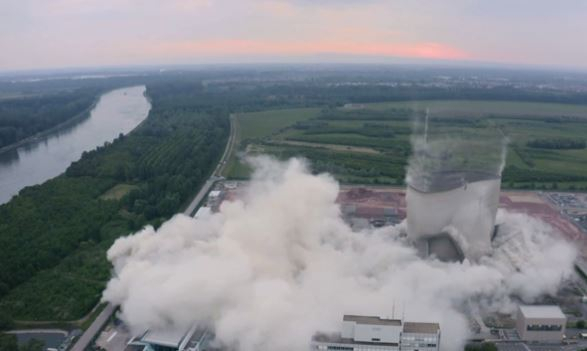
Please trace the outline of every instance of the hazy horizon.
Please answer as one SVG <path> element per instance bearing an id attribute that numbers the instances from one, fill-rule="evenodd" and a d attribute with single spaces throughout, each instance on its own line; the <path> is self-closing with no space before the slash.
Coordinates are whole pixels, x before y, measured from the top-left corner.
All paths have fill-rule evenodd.
<path id="1" fill-rule="evenodd" d="M 308 63 L 442 63 L 511 65 L 558 69 L 587 70 L 587 48 L 576 39 L 587 30 L 587 3 L 576 0 L 560 3 L 549 0 L 535 0 L 476 2 L 457 0 L 448 4 L 422 1 L 356 0 L 333 1 L 287 0 L 173 0 L 164 2 L 128 0 L 57 0 L 49 2 L 38 0 L 26 0 L 0 4 L 0 46 L 4 54 L 0 57 L 0 71 L 94 67 L 189 65 L 195 64 Z"/>

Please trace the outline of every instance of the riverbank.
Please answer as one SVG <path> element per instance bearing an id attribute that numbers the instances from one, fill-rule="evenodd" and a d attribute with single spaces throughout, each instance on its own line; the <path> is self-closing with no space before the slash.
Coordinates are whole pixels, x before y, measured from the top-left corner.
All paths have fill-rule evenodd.
<path id="1" fill-rule="evenodd" d="M 126 134 L 133 130 L 145 120 L 150 110 L 151 105 L 143 94 L 146 88 L 142 86 L 135 86 L 109 91 L 101 95 L 97 100 L 90 111 L 79 115 L 68 122 L 69 128 L 62 125 L 56 132 L 46 131 L 47 136 L 30 141 L 28 145 L 0 154 L 0 204 L 8 201 L 26 187 L 40 184 L 63 173 L 73 162 L 78 161 L 84 152 L 89 152 L 103 146 L 105 142 L 110 143 L 121 134 Z"/>
<path id="2" fill-rule="evenodd" d="M 12 144 L 0 147 L 0 154 L 10 151 L 29 144 L 37 143 L 43 138 L 48 137 L 66 128 L 75 126 L 77 124 L 82 122 L 90 117 L 92 111 L 97 105 L 103 95 L 111 91 L 106 90 L 98 93 L 91 105 L 83 111 L 64 121 L 48 129 L 25 138 Z"/>
<path id="3" fill-rule="evenodd" d="M 220 112 L 204 113 L 180 97 L 167 95 L 167 84 L 149 85 L 148 95 L 155 107 L 144 122 L 131 133 L 92 150 L 70 165 L 67 172 L 38 186 L 28 188 L 6 204 L 1 206 L 4 229 L 0 236 L 7 244 L 0 247 L 0 265 L 11 275 L 0 276 L 0 282 L 8 286 L 8 292 L 0 298 L 0 309 L 14 319 L 33 327 L 34 321 L 71 321 L 84 316 L 96 305 L 111 274 L 111 265 L 106 258 L 106 251 L 116 239 L 142 228 L 147 224 L 160 224 L 178 211 L 181 204 L 188 199 L 197 185 L 204 183 L 223 153 L 230 133 L 230 121 L 227 114 Z M 103 200 L 100 196 L 114 185 L 132 182 L 140 191 L 132 192 L 133 201 Z M 70 141 L 66 136 L 52 139 L 70 146 L 88 138 L 85 134 Z M 110 108 L 103 111 L 109 120 L 101 123 L 112 126 L 112 119 L 119 120 Z M 134 99 L 144 101 L 144 88 L 132 93 Z M 129 97 L 120 92 L 113 100 L 118 102 Z M 123 111 L 126 117 L 135 109 L 126 107 Z M 50 256 L 51 252 L 63 252 L 62 257 Z M 32 152 L 43 151 L 48 146 L 44 144 Z M 18 163 L 28 156 L 24 153 Z M 19 267 L 33 267 L 25 271 Z M 46 324 L 35 328 L 49 328 Z M 46 158 L 52 155 L 41 154 Z"/>

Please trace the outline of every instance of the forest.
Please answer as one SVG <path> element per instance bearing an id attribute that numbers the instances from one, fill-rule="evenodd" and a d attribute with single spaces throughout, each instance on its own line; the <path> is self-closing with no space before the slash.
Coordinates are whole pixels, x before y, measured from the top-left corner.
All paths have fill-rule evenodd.
<path id="1" fill-rule="evenodd" d="M 7 146 L 54 127 L 71 119 L 80 119 L 89 113 L 90 108 L 98 98 L 100 91 L 93 88 L 85 88 L 72 91 L 64 91 L 52 94 L 36 96 L 17 97 L 8 99 L 0 99 L 0 148 Z"/>
<path id="2" fill-rule="evenodd" d="M 230 129 L 228 115 L 221 111 L 211 111 L 203 106 L 189 104 L 173 95 L 160 94 L 163 88 L 156 83 L 147 86 L 147 92 L 153 107 L 145 122 L 128 135 L 122 135 L 94 150 L 84 153 L 80 160 L 72 164 L 64 174 L 41 185 L 25 188 L 8 203 L 0 206 L 0 314 L 16 320 L 47 320 L 66 321 L 81 318 L 99 301 L 101 292 L 110 276 L 110 266 L 106 259 L 105 252 L 117 237 L 133 232 L 148 224 L 158 225 L 180 210 L 208 177 L 224 149 Z M 114 198 L 104 196 L 110 189 L 121 186 L 128 191 Z"/>

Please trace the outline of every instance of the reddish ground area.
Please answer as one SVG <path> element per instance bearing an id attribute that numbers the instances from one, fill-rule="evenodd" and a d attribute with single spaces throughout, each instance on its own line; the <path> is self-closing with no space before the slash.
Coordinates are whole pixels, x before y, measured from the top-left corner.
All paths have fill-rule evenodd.
<path id="1" fill-rule="evenodd" d="M 500 196 L 500 207 L 513 212 L 525 213 L 538 218 L 549 224 L 566 239 L 572 241 L 581 251 L 583 257 L 587 259 L 587 234 L 583 232 L 557 208 L 539 193 L 531 192 L 503 192 Z M 354 206 L 354 212 L 356 216 L 370 218 L 382 216 L 386 209 L 393 208 L 402 220 L 406 215 L 406 209 L 405 190 L 396 188 L 370 187 L 342 187 L 337 202 L 344 206 Z"/>
<path id="2" fill-rule="evenodd" d="M 513 212 L 525 213 L 531 216 L 538 218 L 551 225 L 562 236 L 573 243 L 580 251 L 583 258 L 587 259 L 587 233 L 583 233 L 557 206 L 548 200 L 545 194 L 534 192 L 513 192 L 503 191 L 500 196 L 500 207 Z M 352 186 L 341 186 L 337 200 L 343 211 L 351 211 L 353 216 L 368 219 L 378 218 L 391 215 L 395 216 L 400 220 L 406 218 L 406 207 L 405 190 L 401 188 Z M 226 194 L 224 200 L 231 200 L 237 197 L 240 189 L 225 189 Z"/>

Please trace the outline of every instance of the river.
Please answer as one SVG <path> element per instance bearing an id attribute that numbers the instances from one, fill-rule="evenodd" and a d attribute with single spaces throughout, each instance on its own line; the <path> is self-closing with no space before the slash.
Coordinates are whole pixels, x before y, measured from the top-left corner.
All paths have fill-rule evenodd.
<path id="1" fill-rule="evenodd" d="M 40 184 L 64 172 L 69 165 L 81 157 L 82 152 L 91 150 L 113 140 L 121 133 L 126 134 L 135 128 L 147 116 L 151 106 L 145 95 L 145 86 L 136 86 L 114 90 L 102 95 L 96 105 L 91 111 L 89 117 L 79 123 L 42 138 L 37 141 L 0 153 L 0 204 L 7 202 L 22 189 L 27 186 Z"/>

